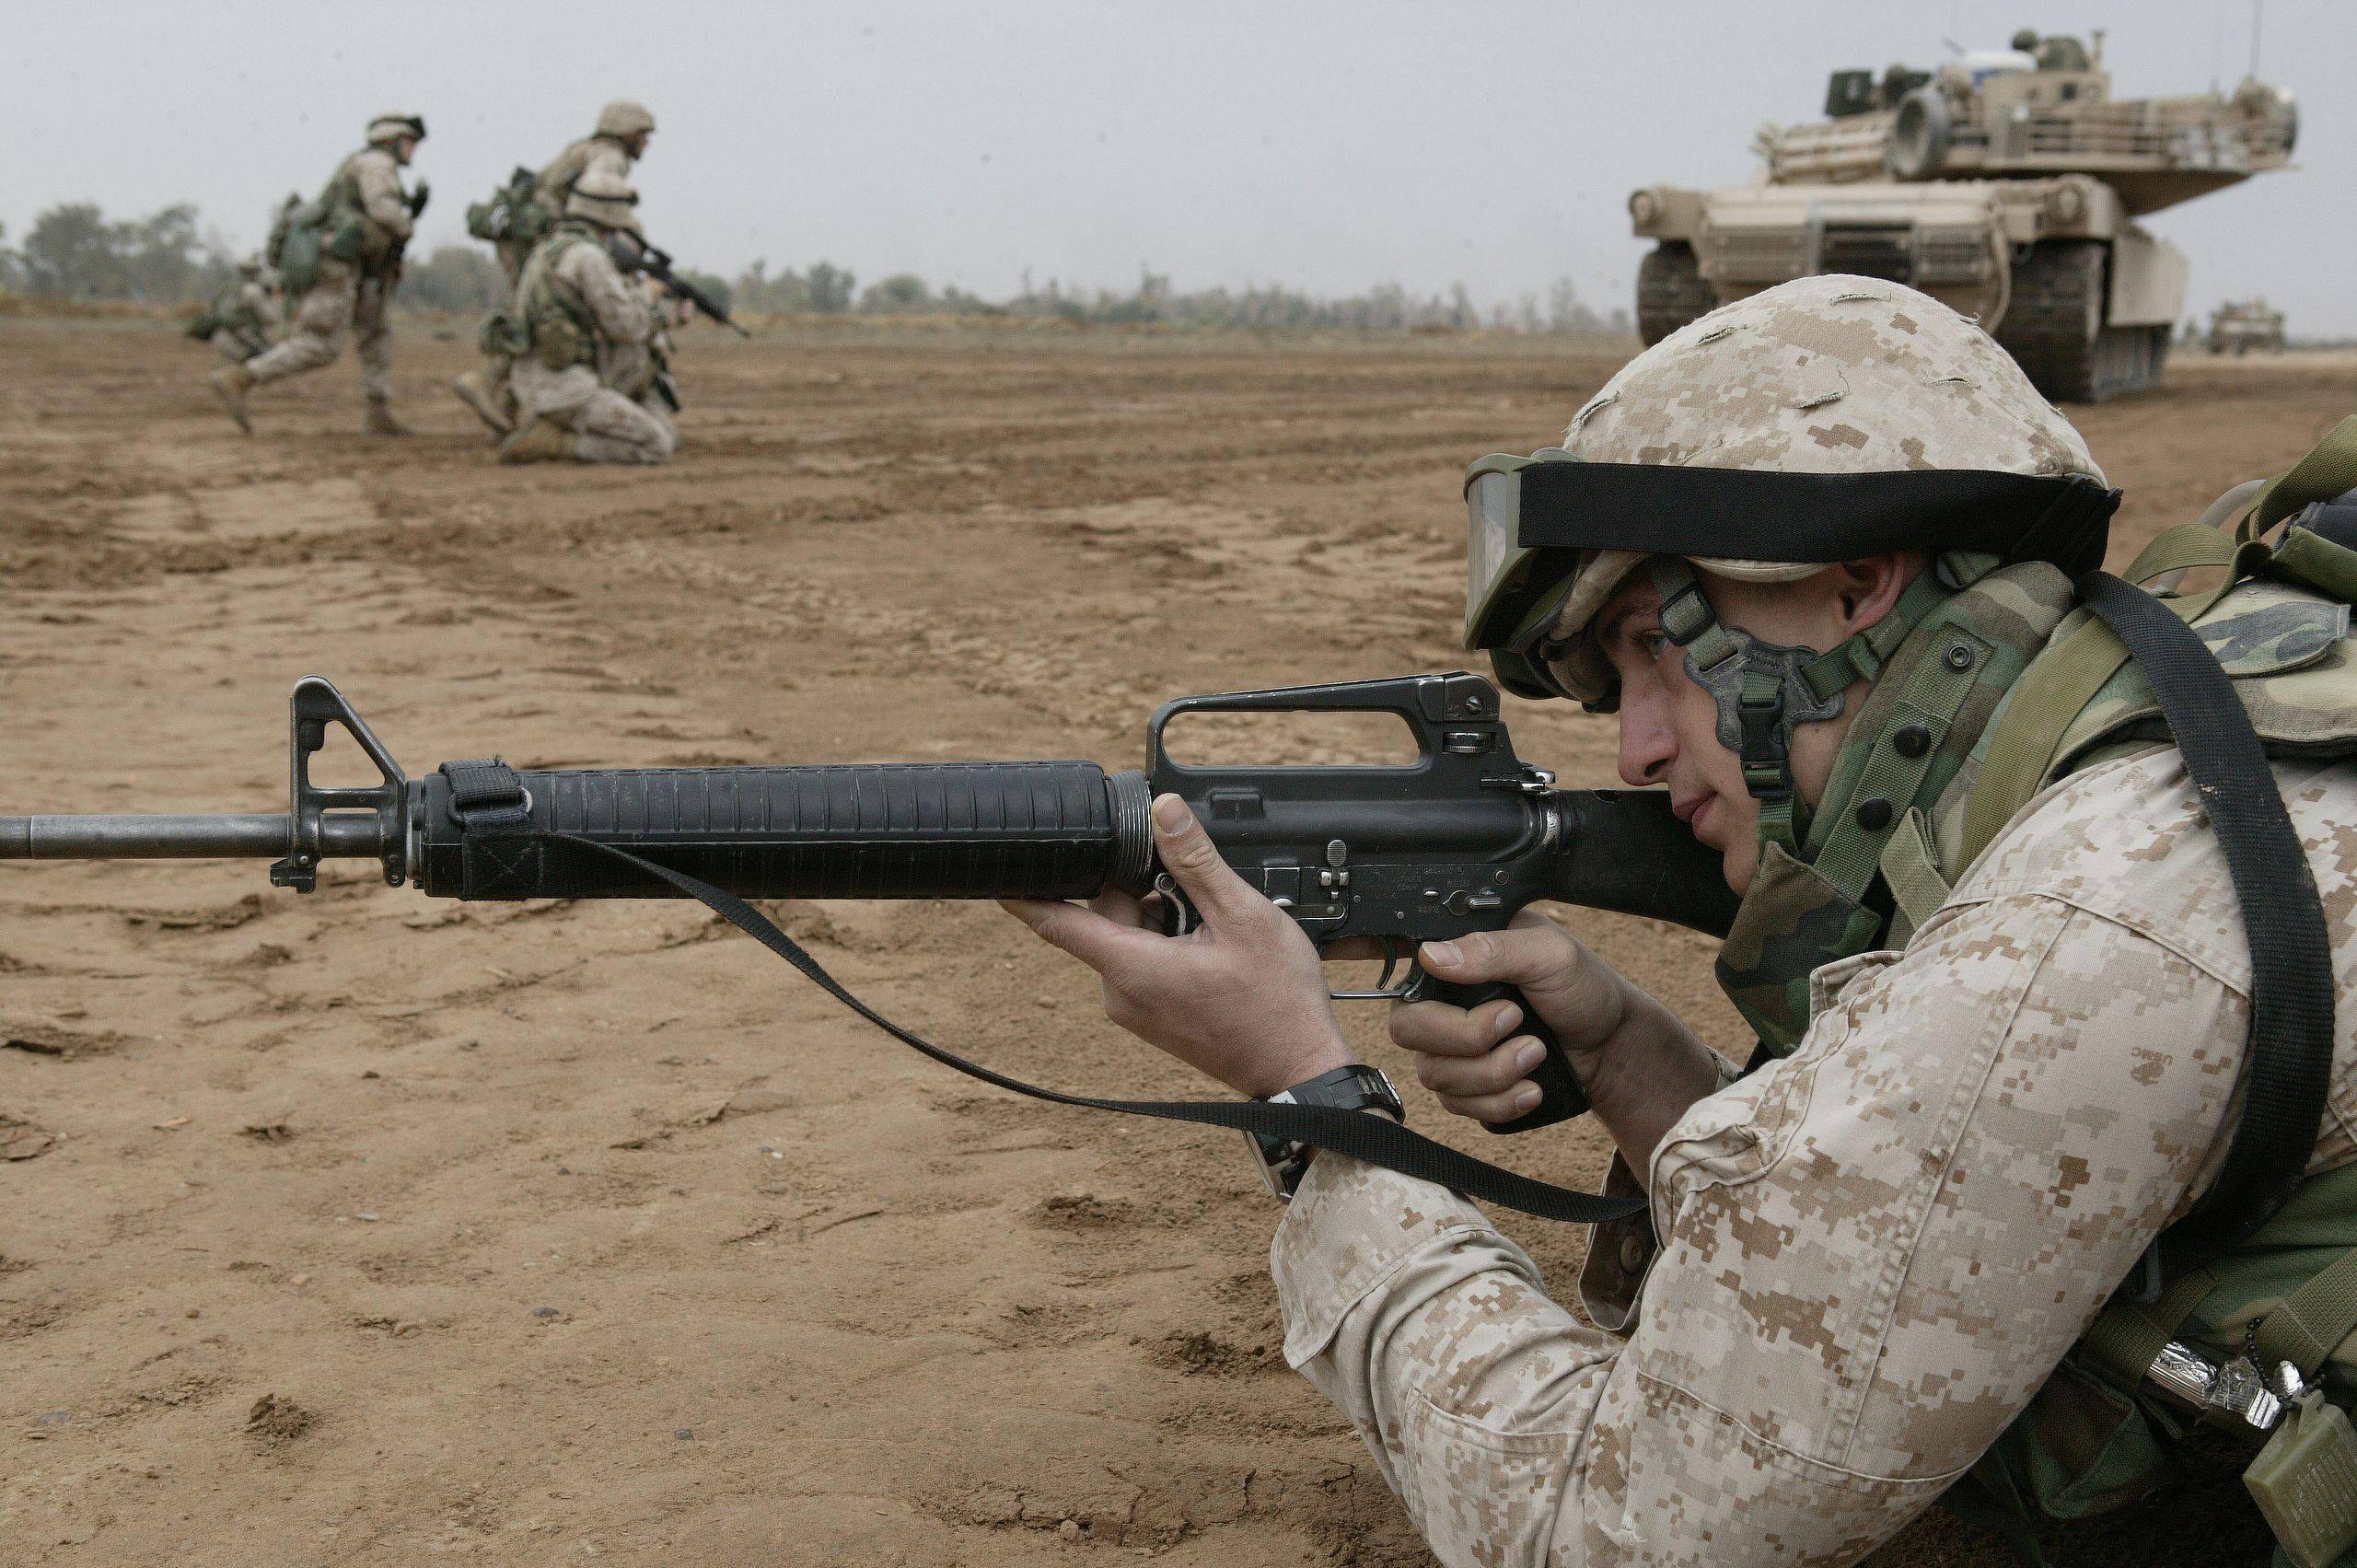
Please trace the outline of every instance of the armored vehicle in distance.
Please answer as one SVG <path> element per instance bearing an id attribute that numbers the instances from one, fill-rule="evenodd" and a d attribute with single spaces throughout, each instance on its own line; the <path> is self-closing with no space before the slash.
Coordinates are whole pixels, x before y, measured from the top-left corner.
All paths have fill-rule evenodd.
<path id="1" fill-rule="evenodd" d="M 1908 283 L 1980 319 L 2051 400 L 2092 401 L 2154 384 L 2185 302 L 2187 263 L 2181 252 L 2132 220 L 2289 163 L 2298 127 L 2290 95 L 2250 78 L 2233 92 L 2114 100 L 2097 32 L 2092 51 L 2076 38 L 2024 33 L 2007 50 L 1968 52 L 1935 70 L 1835 71 L 1822 122 L 1763 128 L 1755 145 L 1764 166 L 1755 184 L 1712 191 L 1651 185 L 1629 198 L 1635 235 L 1657 241 L 1639 268 L 1637 312 L 1641 336 L 1650 345 L 1713 307 L 1811 273 L 1852 273 Z"/>
<path id="2" fill-rule="evenodd" d="M 2269 307 L 2262 297 L 2247 300 L 2222 302 L 2213 311 L 2206 343 L 2211 354 L 2240 355 L 2251 352 L 2282 352 L 2287 346 L 2284 312 Z"/>

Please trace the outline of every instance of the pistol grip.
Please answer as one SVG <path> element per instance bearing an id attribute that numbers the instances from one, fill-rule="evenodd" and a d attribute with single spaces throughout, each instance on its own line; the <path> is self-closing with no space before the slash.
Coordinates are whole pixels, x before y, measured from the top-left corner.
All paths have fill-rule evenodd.
<path id="1" fill-rule="evenodd" d="M 1507 983 L 1454 984 L 1425 973 L 1417 993 L 1420 998 L 1445 1002 L 1469 1010 L 1503 998 L 1512 1002 L 1524 1015 L 1515 1034 L 1536 1038 L 1546 1051 L 1546 1057 L 1529 1077 L 1542 1091 L 1541 1102 L 1530 1111 L 1509 1121 L 1481 1124 L 1491 1132 L 1503 1134 L 1527 1132 L 1574 1117 L 1587 1110 L 1590 1103 L 1568 1063 L 1559 1041 L 1515 987 Z"/>

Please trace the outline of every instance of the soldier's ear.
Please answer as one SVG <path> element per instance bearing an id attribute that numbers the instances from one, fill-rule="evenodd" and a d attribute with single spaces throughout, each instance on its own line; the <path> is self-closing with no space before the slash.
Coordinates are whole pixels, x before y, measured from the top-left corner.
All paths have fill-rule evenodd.
<path id="1" fill-rule="evenodd" d="M 1843 633 L 1850 633 L 1874 625 L 1888 613 L 1915 575 L 1926 567 L 1926 560 L 1919 552 L 1892 552 L 1839 563 L 1823 576 L 1834 591 L 1834 608 Z"/>

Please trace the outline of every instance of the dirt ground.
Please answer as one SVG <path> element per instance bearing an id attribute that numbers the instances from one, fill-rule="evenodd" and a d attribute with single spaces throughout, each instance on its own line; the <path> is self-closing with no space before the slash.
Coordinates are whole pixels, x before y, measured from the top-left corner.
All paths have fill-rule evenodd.
<path id="1" fill-rule="evenodd" d="M 312 898 L 270 889 L 261 862 L 0 866 L 0 1559 L 12 1562 L 563 1561 L 1025 1564 L 1153 1553 L 1179 1565 L 1429 1561 L 1346 1426 L 1283 1364 L 1264 1251 L 1275 1215 L 1229 1137 L 1033 1105 L 960 1080 L 894 1046 L 691 906 L 435 903 L 339 862 Z M 410 440 L 366 441 L 351 366 L 256 396 L 257 436 L 236 436 L 199 385 L 205 356 L 157 323 L 6 319 L 0 336 L 0 811 L 284 808 L 286 690 L 305 672 L 333 677 L 412 773 L 458 756 L 593 764 L 1077 756 L 1135 766 L 1150 708 L 1176 694 L 1457 667 L 1465 462 L 1547 444 L 1616 359 L 1544 343 L 951 332 L 692 335 L 679 459 L 658 470 L 502 470 L 447 393 L 468 333 L 404 329 L 397 380 Z M 1101 1021 L 1089 981 L 986 905 L 793 906 L 788 922 L 884 1010 L 1021 1075 L 1074 1090 L 1183 1095 L 1200 1086 Z M 2357 399 L 2357 360 L 2306 356 L 2184 365 L 2159 394 L 2083 413 L 2098 456 L 2130 494 L 2123 540 L 2190 517 L 2226 482 L 2282 467 Z M 1700 938 L 1574 911 L 1568 923 L 1733 1047 Z M 1575 784 L 1612 782 L 1602 721 L 1517 703 L 1518 748 Z M 1599 1176 L 1600 1141 L 1578 1128 L 1480 1150 L 1562 1181 Z M 2004 1562 L 1981 1537 L 1936 1516 L 1895 1551 L 1908 1562 Z M 1506 1216 L 1559 1283 L 1575 1269 L 1578 1233 Z M 1397 1062 L 1365 1006 L 1351 1021 L 1376 1062 Z"/>

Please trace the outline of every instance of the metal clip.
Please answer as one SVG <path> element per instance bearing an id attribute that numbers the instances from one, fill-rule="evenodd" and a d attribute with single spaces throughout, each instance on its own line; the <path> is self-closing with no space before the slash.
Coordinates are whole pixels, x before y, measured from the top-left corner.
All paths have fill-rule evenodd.
<path id="1" fill-rule="evenodd" d="M 2287 1365 L 2278 1368 L 2277 1376 L 2283 1379 L 2281 1393 L 2248 1356 L 2239 1356 L 2217 1366 L 2187 1345 L 2173 1341 L 2162 1346 L 2146 1375 L 2165 1389 L 2200 1408 L 2204 1414 L 2226 1417 L 2260 1432 L 2270 1431 L 2282 1417 L 2286 1394 L 2295 1398 L 2302 1386 L 2297 1371 Z"/>

